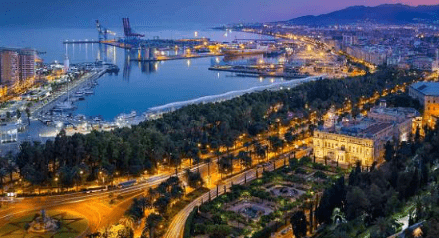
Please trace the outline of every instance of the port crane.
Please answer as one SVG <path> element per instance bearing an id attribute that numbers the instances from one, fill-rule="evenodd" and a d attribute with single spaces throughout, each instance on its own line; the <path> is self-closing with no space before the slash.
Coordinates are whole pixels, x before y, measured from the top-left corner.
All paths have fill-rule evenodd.
<path id="1" fill-rule="evenodd" d="M 116 33 L 111 31 L 100 24 L 99 20 L 96 20 L 96 27 L 98 31 L 99 42 L 100 41 L 107 40 L 109 34 L 114 36 Z"/>
<path id="2" fill-rule="evenodd" d="M 123 18 L 122 21 L 123 19 L 124 34 L 126 38 L 137 38 L 144 37 L 145 35 L 137 33 L 134 32 L 131 27 L 130 24 L 129 18 Z"/>

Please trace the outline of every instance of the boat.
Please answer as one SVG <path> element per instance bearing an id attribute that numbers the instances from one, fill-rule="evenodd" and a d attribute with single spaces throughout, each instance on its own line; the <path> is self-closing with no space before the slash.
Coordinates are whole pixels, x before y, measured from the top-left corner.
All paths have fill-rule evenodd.
<path id="1" fill-rule="evenodd" d="M 76 120 L 86 120 L 87 119 L 85 115 L 79 114 L 74 117 Z"/>
<path id="2" fill-rule="evenodd" d="M 54 110 L 57 110 L 66 111 L 75 109 L 75 105 L 70 101 L 63 101 L 65 102 L 61 102 L 55 105 Z"/>
<path id="3" fill-rule="evenodd" d="M 222 51 L 226 56 L 229 55 L 244 55 L 261 54 L 270 52 L 270 50 L 269 46 L 263 46 L 259 44 L 255 46 L 251 45 L 249 45 L 242 47 L 238 45 L 227 48 L 222 49 Z"/>
<path id="4" fill-rule="evenodd" d="M 124 113 L 120 114 L 117 118 L 117 120 L 126 120 L 131 119 L 137 116 L 137 112 L 133 110 L 130 114 L 126 114 Z"/>
<path id="5" fill-rule="evenodd" d="M 91 91 L 84 91 L 83 93 L 86 95 L 90 95 L 94 94 L 94 92 L 90 90 Z"/>

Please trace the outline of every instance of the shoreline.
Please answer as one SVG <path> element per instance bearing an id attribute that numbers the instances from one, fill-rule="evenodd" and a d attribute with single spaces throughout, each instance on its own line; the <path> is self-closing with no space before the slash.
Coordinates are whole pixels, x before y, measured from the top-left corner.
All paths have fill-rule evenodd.
<path id="1" fill-rule="evenodd" d="M 158 114 L 159 115 L 177 110 L 186 106 L 199 104 L 212 103 L 226 101 L 231 100 L 237 97 L 241 96 L 245 94 L 259 92 L 266 90 L 281 90 L 289 88 L 293 88 L 301 84 L 317 80 L 326 76 L 324 74 L 319 76 L 310 76 L 302 78 L 290 79 L 283 82 L 261 86 L 254 87 L 242 90 L 238 90 L 230 91 L 225 93 L 200 97 L 194 99 L 183 101 L 179 101 L 153 107 L 150 107 L 146 112 L 142 113 L 148 118 Z"/>

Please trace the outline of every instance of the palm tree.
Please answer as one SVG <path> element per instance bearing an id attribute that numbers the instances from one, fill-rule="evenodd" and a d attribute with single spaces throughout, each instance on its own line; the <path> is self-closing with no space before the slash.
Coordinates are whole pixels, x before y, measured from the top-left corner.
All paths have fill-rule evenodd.
<path id="1" fill-rule="evenodd" d="M 210 183 L 211 176 L 210 173 L 210 168 L 211 158 L 206 158 L 208 159 L 205 159 L 206 164 L 207 162 L 208 168 L 208 183 Z"/>
<path id="2" fill-rule="evenodd" d="M 13 173 L 17 171 L 16 168 L 13 163 L 14 157 L 12 153 L 13 152 L 8 152 L 6 156 L 6 163 L 5 168 L 10 177 L 10 182 L 12 182 L 13 178 Z"/>
<path id="3" fill-rule="evenodd" d="M 148 196 L 150 200 L 149 203 L 152 204 L 153 204 L 154 200 L 157 196 L 157 191 L 154 189 L 150 187 L 148 190 Z"/>
<path id="4" fill-rule="evenodd" d="M 31 113 L 30 112 L 30 108 L 28 107 L 26 107 L 25 111 L 27 116 L 28 124 L 29 126 L 30 124 L 30 117 Z"/>
<path id="5" fill-rule="evenodd" d="M 8 174 L 5 168 L 0 168 L 0 186 L 2 190 L 0 191 L 2 191 L 1 194 L 3 194 L 3 185 L 4 179 L 7 175 Z"/>
<path id="6" fill-rule="evenodd" d="M 152 238 L 153 238 L 153 236 L 154 230 L 163 219 L 163 217 L 155 213 L 151 213 L 147 218 L 145 222 L 145 229 L 144 231 L 148 230 L 149 232 L 149 237 Z"/>
<path id="7" fill-rule="evenodd" d="M 216 172 L 219 172 L 219 162 L 221 154 L 222 154 L 219 150 L 218 148 L 215 152 L 215 154 L 217 157 L 217 165 L 218 171 Z"/>
<path id="8" fill-rule="evenodd" d="M 21 112 L 18 108 L 16 111 L 17 120 L 18 119 L 22 118 L 21 117 Z"/>

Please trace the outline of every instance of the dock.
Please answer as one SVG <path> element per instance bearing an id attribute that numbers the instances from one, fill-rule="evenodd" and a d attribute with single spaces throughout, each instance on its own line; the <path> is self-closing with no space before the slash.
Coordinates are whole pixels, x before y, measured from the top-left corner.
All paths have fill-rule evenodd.
<path id="1" fill-rule="evenodd" d="M 242 67 L 238 68 L 231 66 L 212 66 L 214 67 L 209 67 L 209 70 L 216 71 L 220 71 L 236 73 L 238 77 L 239 76 L 258 77 L 285 78 L 294 79 L 307 77 L 310 75 L 305 75 L 297 73 L 285 72 L 270 72 L 263 69 L 246 68 Z"/>
<path id="2" fill-rule="evenodd" d="M 164 61 L 175 60 L 190 59 L 199 58 L 216 57 L 221 56 L 224 54 L 214 53 L 210 53 L 208 54 L 202 54 L 185 55 L 165 56 L 158 56 L 154 58 L 141 59 L 137 58 L 133 58 L 129 59 L 132 61 L 143 62 L 151 62 Z"/>

